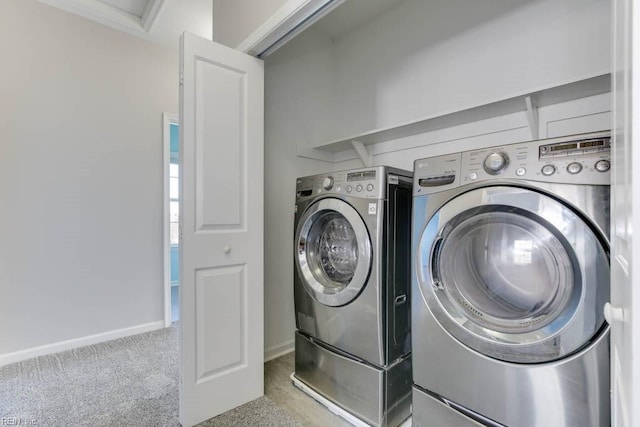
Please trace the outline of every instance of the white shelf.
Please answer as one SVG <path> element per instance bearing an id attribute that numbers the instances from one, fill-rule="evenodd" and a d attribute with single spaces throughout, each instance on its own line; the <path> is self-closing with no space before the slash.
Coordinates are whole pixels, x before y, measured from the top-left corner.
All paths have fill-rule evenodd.
<path id="1" fill-rule="evenodd" d="M 537 120 L 537 108 L 611 92 L 611 74 L 605 74 L 596 76 L 499 100 L 481 105 L 473 106 L 456 111 L 438 114 L 415 121 L 385 128 L 378 129 L 311 147 L 298 146 L 298 156 L 329 162 L 333 162 L 333 153 L 354 149 L 355 143 L 360 147 L 370 145 L 414 135 L 517 112 L 527 113 L 533 136 L 538 130 L 533 130 L 534 124 Z M 358 153 L 366 165 L 366 153 Z"/>

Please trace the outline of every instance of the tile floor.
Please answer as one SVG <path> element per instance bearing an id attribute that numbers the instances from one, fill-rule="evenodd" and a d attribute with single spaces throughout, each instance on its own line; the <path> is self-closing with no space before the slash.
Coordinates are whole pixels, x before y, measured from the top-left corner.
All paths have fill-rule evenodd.
<path id="1" fill-rule="evenodd" d="M 333 426 L 331 427 L 352 426 L 350 424 L 331 412 L 325 407 L 293 385 L 290 376 L 294 369 L 294 354 L 293 352 L 270 361 L 265 364 L 265 394 L 274 402 L 285 409 L 301 424 L 306 427 L 322 427 Z"/>

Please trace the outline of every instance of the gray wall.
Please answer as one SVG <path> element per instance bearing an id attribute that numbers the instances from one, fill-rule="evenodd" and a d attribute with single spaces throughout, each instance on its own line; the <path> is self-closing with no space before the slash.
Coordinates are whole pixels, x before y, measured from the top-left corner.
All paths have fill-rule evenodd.
<path id="1" fill-rule="evenodd" d="M 0 321 L 2 328 L 0 355 L 32 347 L 159 321 L 163 319 L 162 248 L 162 112 L 178 112 L 177 53 L 31 0 L 1 0 L 0 5 L 0 51 L 4 55 L 0 72 L 0 195 L 2 199 L 0 214 Z"/>
<path id="2" fill-rule="evenodd" d="M 224 45 L 235 48 L 268 19 L 282 6 L 288 1 L 286 0 L 213 0 L 213 40 Z"/>

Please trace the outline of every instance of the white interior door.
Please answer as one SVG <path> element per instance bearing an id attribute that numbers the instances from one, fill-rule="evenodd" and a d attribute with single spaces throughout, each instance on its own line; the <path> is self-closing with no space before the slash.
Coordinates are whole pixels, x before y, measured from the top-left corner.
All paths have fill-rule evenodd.
<path id="1" fill-rule="evenodd" d="M 640 306 L 640 293 L 637 287 L 640 277 L 634 270 L 634 265 L 640 266 L 640 239 L 633 239 L 633 230 L 640 230 L 640 197 L 634 197 L 634 190 L 640 190 L 640 151 L 635 145 L 640 144 L 640 120 L 633 116 L 640 113 L 640 48 L 636 32 L 640 31 L 640 8 L 633 6 L 633 0 L 613 0 L 614 28 L 613 88 L 614 144 L 612 176 L 612 204 L 611 303 L 605 312 L 611 325 L 612 423 L 614 427 L 640 426 L 640 359 L 636 358 L 635 366 L 633 355 L 640 354 L 640 317 L 635 312 Z"/>
<path id="2" fill-rule="evenodd" d="M 181 189 L 180 346 L 181 358 L 180 419 L 184 426 L 190 426 L 263 395 L 263 212 L 263 61 L 191 34 L 184 33 L 181 39 L 180 126 Z"/>

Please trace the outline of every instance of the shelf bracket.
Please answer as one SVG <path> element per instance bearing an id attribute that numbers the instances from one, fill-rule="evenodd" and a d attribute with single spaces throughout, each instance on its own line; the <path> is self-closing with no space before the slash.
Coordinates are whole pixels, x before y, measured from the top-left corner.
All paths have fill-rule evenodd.
<path id="1" fill-rule="evenodd" d="M 365 167 L 371 167 L 373 164 L 373 157 L 371 153 L 366 148 L 363 143 L 355 140 L 351 140 L 351 143 L 354 149 L 362 161 Z"/>
<path id="2" fill-rule="evenodd" d="M 539 139 L 539 128 L 538 109 L 534 104 L 530 96 L 525 97 L 527 119 L 531 135 L 532 140 L 536 140 Z"/>

